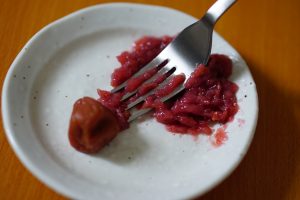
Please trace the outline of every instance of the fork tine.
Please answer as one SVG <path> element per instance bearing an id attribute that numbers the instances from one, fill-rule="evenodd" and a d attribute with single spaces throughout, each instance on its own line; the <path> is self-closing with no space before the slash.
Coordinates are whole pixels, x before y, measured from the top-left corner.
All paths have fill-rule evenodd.
<path id="1" fill-rule="evenodd" d="M 165 96 L 160 99 L 163 103 L 164 102 L 168 100 L 178 94 L 185 89 L 184 85 L 182 84 L 176 88 L 173 92 L 168 95 Z"/>
<path id="2" fill-rule="evenodd" d="M 145 84 L 152 82 L 161 75 L 162 75 L 168 72 L 169 71 L 171 70 L 166 66 L 163 67 L 150 78 L 142 83 L 142 85 Z M 135 93 L 139 90 L 137 89 L 133 90 L 135 91 L 126 94 L 122 97 L 121 101 L 123 101 L 129 98 L 135 94 L 137 94 Z"/>
<path id="3" fill-rule="evenodd" d="M 126 87 L 127 83 L 128 80 L 132 78 L 134 78 L 146 72 L 146 70 L 151 69 L 157 66 L 161 63 L 160 58 L 159 60 L 158 56 L 155 58 L 147 64 L 133 75 L 126 81 L 124 82 L 120 85 L 116 87 L 111 90 L 112 93 L 115 93 L 121 90 Z"/>
<path id="4" fill-rule="evenodd" d="M 150 111 L 151 110 L 153 109 L 151 108 L 145 108 L 147 109 L 135 110 L 132 112 L 131 111 L 131 116 L 129 117 L 128 122 L 130 122 L 134 120 L 140 116 Z M 179 93 L 184 90 L 184 86 L 182 83 L 180 86 L 176 88 L 173 92 L 166 96 L 160 99 L 163 102 L 168 100 L 173 97 Z"/>
<path id="5" fill-rule="evenodd" d="M 149 108 L 146 108 L 148 109 L 135 110 L 130 117 L 129 116 L 128 122 L 130 122 L 142 115 L 150 111 L 151 110 L 153 109 Z"/>
<path id="6" fill-rule="evenodd" d="M 126 110 L 128 110 L 132 108 L 143 101 L 149 96 L 153 94 L 159 89 L 160 89 L 166 85 L 164 84 L 167 84 L 172 78 L 171 73 L 164 81 L 159 84 L 159 86 L 153 89 L 144 95 L 140 97 L 133 102 L 132 101 L 129 105 L 128 103 Z M 163 73 L 160 75 L 166 74 L 174 69 L 175 68 L 173 68 L 169 70 L 164 73 Z"/>

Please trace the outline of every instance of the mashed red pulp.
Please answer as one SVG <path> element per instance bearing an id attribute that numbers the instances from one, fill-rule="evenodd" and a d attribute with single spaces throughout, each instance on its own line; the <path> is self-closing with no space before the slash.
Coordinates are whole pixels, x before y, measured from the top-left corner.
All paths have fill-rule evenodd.
<path id="1" fill-rule="evenodd" d="M 119 85 L 128 79 L 136 72 L 142 67 L 152 60 L 155 57 L 171 42 L 173 38 L 168 36 L 165 36 L 161 38 L 151 37 L 144 37 L 136 41 L 134 44 L 133 50 L 130 52 L 126 51 L 120 54 L 117 58 L 121 65 L 121 67 L 117 68 L 112 75 L 111 80 L 111 85 L 115 87 Z"/>
<path id="2" fill-rule="evenodd" d="M 191 75 L 185 84 L 186 90 L 176 97 L 165 103 L 160 101 L 160 98 L 169 94 L 186 79 L 182 75 L 174 76 L 166 86 L 158 90 L 152 95 L 147 98 L 142 108 L 154 108 L 154 117 L 160 122 L 166 125 L 169 131 L 179 133 L 188 133 L 197 135 L 201 133 L 210 134 L 212 131 L 209 125 L 214 122 L 225 123 L 233 118 L 238 109 L 237 101 L 235 95 L 238 89 L 236 84 L 228 80 L 232 72 L 232 62 L 227 56 L 215 54 L 210 56 L 207 66 L 199 65 Z M 156 56 L 168 43 L 172 41 L 171 37 L 156 38 L 152 37 L 144 37 L 136 42 L 131 52 L 125 52 L 118 56 L 118 59 L 121 60 L 121 67 L 117 68 L 112 75 L 112 85 L 116 86 L 122 83 Z M 160 76 L 153 82 L 140 86 L 144 81 L 148 79 L 157 72 L 157 69 L 152 69 L 140 76 L 129 81 L 129 84 L 123 93 L 111 94 L 109 99 L 102 94 L 106 91 L 99 91 L 101 102 L 112 110 L 117 110 L 123 107 L 124 109 L 130 103 L 159 85 L 163 81 L 168 77 Z M 119 101 L 125 93 L 133 91 L 139 87 L 137 94 L 126 102 Z M 129 117 L 127 112 L 120 112 L 118 113 L 122 113 Z"/>
<path id="3" fill-rule="evenodd" d="M 170 77 L 170 81 L 147 98 L 141 108 L 154 108 L 154 117 L 160 122 L 166 125 L 168 130 L 175 133 L 199 135 L 197 134 L 212 134 L 210 124 L 215 122 L 224 123 L 230 121 L 238 110 L 236 95 L 238 88 L 236 84 L 228 80 L 232 72 L 232 62 L 227 56 L 215 54 L 210 56 L 207 66 L 199 65 L 185 83 L 185 90 L 167 102 L 161 102 L 160 98 L 166 96 L 186 80 L 184 75 L 179 75 Z M 130 127 L 127 121 L 131 114 L 126 109 L 127 105 L 156 87 L 164 81 L 170 74 L 158 76 L 154 81 L 140 86 L 145 81 L 153 76 L 159 69 L 158 67 L 150 70 L 138 77 L 131 79 L 125 89 L 117 93 L 112 94 L 108 91 L 98 90 L 100 104 L 87 100 L 87 104 L 97 110 L 105 110 L 105 112 L 98 112 L 96 117 L 85 112 L 76 111 L 77 107 L 75 102 L 70 125 L 69 133 L 71 144 L 78 150 L 84 152 L 95 152 L 103 147 L 101 137 L 106 138 L 107 143 L 114 138 L 117 132 Z M 136 42 L 131 52 L 127 51 L 122 53 L 117 57 L 121 66 L 114 71 L 111 77 L 111 85 L 116 86 L 120 85 L 155 57 L 171 42 L 173 37 L 165 36 L 161 38 L 151 37 L 144 37 Z M 94 123 L 103 123 L 101 131 L 109 131 L 106 133 L 101 133 L 98 129 L 88 128 L 84 128 L 83 118 L 91 118 L 91 125 L 95 126 Z M 127 93 L 135 90 L 138 89 L 138 93 L 126 101 L 121 101 L 122 97 Z M 98 142 L 93 142 L 89 139 L 91 135 L 100 135 L 92 138 L 97 138 Z M 109 118 L 111 123 L 104 123 L 102 119 Z M 104 126 L 114 126 L 119 128 L 112 130 Z M 115 121 L 111 120 L 111 116 L 115 116 Z M 103 104 L 106 108 L 99 109 Z M 78 120 L 75 116 L 81 116 Z M 85 133 L 89 137 L 84 137 Z"/>

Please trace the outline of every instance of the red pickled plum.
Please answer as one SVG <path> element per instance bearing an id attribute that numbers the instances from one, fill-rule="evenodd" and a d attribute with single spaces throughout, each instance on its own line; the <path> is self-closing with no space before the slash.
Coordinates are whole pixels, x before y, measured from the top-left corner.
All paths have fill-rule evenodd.
<path id="1" fill-rule="evenodd" d="M 77 150 L 81 152 L 88 153 L 96 153 L 101 149 L 114 138 L 116 137 L 121 128 L 117 119 L 113 113 L 99 102 L 89 97 L 85 97 L 76 101 L 74 105 L 70 122 L 69 131 L 69 136 L 70 144 Z"/>

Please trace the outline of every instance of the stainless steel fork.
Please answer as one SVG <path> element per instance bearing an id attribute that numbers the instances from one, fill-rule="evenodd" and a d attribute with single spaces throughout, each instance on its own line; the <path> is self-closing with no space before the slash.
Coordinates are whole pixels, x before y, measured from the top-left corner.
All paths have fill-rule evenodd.
<path id="1" fill-rule="evenodd" d="M 153 81 L 157 77 L 170 71 L 173 71 L 172 75 L 185 74 L 187 80 L 190 75 L 198 64 L 207 64 L 211 51 L 212 41 L 212 37 L 214 26 L 218 20 L 237 0 L 217 0 L 200 20 L 192 24 L 179 33 L 175 39 L 156 57 L 131 77 L 132 78 L 136 77 L 155 67 L 164 62 L 168 64 L 163 67 L 152 77 L 144 82 L 144 84 Z M 127 106 L 128 110 L 134 107 L 152 94 L 170 80 L 172 76 L 170 76 L 155 89 L 142 96 Z M 131 113 L 131 117 L 129 118 L 129 122 L 146 113 L 152 109 L 142 109 L 140 110 L 136 110 Z M 170 94 L 162 98 L 161 101 L 163 102 L 171 98 L 183 90 L 184 88 L 183 84 L 177 88 Z M 113 93 L 117 92 L 125 88 L 127 84 L 127 81 L 110 91 Z M 137 92 L 137 90 L 123 95 L 122 101 L 126 100 Z"/>

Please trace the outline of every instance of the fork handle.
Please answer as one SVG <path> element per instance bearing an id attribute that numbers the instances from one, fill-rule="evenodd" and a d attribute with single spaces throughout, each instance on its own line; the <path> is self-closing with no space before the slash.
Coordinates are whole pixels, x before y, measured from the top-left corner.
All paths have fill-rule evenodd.
<path id="1" fill-rule="evenodd" d="M 209 9 L 206 14 L 205 14 L 203 18 L 205 18 L 211 25 L 215 25 L 215 24 L 222 15 L 238 0 L 217 0 Z"/>

